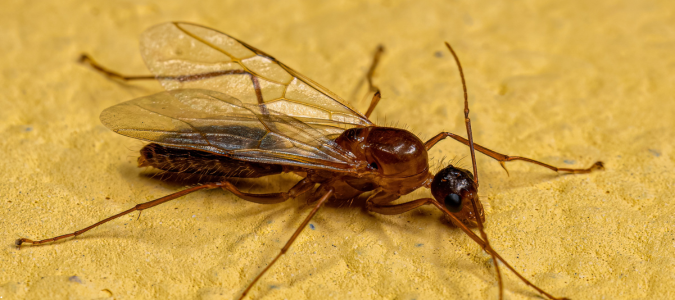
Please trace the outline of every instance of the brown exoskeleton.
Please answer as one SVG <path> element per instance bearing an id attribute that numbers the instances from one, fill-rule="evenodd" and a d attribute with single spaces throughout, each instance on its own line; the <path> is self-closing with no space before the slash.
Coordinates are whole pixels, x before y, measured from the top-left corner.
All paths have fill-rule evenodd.
<path id="1" fill-rule="evenodd" d="M 139 166 L 148 166 L 168 172 L 205 174 L 222 178 L 216 182 L 198 185 L 158 199 L 144 203 L 75 232 L 38 241 L 22 238 L 16 244 L 43 244 L 79 235 L 102 224 L 132 212 L 144 210 L 199 190 L 222 188 L 248 201 L 264 204 L 279 203 L 309 192 L 313 192 L 314 207 L 272 262 L 249 284 L 239 298 L 245 297 L 255 283 L 288 249 L 318 210 L 328 201 L 348 201 L 369 192 L 366 204 L 367 211 L 382 214 L 400 214 L 425 205 L 433 205 L 492 256 L 499 279 L 501 299 L 503 288 L 497 260 L 501 262 L 527 284 L 551 299 L 556 299 L 522 277 L 491 247 L 483 230 L 484 214 L 478 195 L 478 179 L 474 150 L 501 162 L 520 160 L 536 164 L 558 172 L 587 173 L 603 167 L 600 161 L 586 169 L 559 168 L 527 158 L 504 155 L 473 143 L 463 71 L 451 46 L 446 44 L 458 64 L 464 89 L 465 117 L 468 139 L 448 132 L 440 133 L 425 143 L 405 129 L 375 126 L 368 118 L 379 101 L 380 93 L 376 92 L 365 116 L 352 108 L 338 96 L 256 48 L 218 31 L 194 24 L 173 22 L 151 27 L 142 37 L 142 56 L 154 76 L 124 76 L 106 69 L 87 56 L 82 57 L 82 61 L 111 77 L 124 80 L 155 79 L 160 81 L 167 91 L 122 103 L 104 110 L 100 116 L 102 123 L 117 133 L 149 142 L 141 151 Z M 448 136 L 470 147 L 473 172 L 449 165 L 434 175 L 429 170 L 428 150 Z M 286 192 L 259 194 L 241 192 L 227 178 L 254 178 L 292 171 L 305 177 Z M 431 189 L 432 198 L 424 198 L 397 204 L 391 202 L 421 187 Z M 382 51 L 380 47 L 368 76 L 371 90 L 376 91 L 370 77 Z M 481 236 L 475 234 L 467 227 L 478 227 Z"/>

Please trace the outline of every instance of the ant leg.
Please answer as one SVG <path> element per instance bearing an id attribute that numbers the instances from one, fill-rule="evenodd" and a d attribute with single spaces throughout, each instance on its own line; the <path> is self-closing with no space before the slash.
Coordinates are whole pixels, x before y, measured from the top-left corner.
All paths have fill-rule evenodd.
<path id="1" fill-rule="evenodd" d="M 97 62 L 87 54 L 82 54 L 78 61 L 81 63 L 86 64 L 98 71 L 111 78 L 125 81 L 140 80 L 151 80 L 155 79 L 160 80 L 176 80 L 182 82 L 194 81 L 227 75 L 248 75 L 251 79 L 256 96 L 259 104 L 264 104 L 260 84 L 257 77 L 247 71 L 238 69 L 217 71 L 212 72 L 188 75 L 170 76 L 156 76 L 150 75 L 130 76 L 121 74 L 104 67 Z"/>
<path id="2" fill-rule="evenodd" d="M 78 60 L 81 63 L 86 64 L 109 77 L 125 81 L 136 80 L 150 80 L 155 79 L 155 76 L 149 75 L 131 76 L 123 75 L 114 71 L 108 69 L 102 66 L 98 63 L 95 60 L 85 53 L 83 53 Z"/>
<path id="3" fill-rule="evenodd" d="M 557 172 L 565 172 L 578 174 L 585 173 L 589 173 L 595 170 L 603 170 L 605 165 L 600 161 L 595 162 L 591 167 L 585 169 L 569 168 L 560 168 L 535 160 L 518 156 L 510 156 L 499 153 L 474 143 L 475 150 L 480 152 L 498 161 L 503 168 L 508 172 L 505 166 L 504 162 L 519 160 L 535 164 Z M 437 143 L 447 137 L 452 138 L 466 145 L 469 145 L 469 141 L 463 137 L 457 135 L 449 132 L 442 132 L 437 135 L 426 142 L 425 146 L 428 151 L 431 148 Z"/>
<path id="4" fill-rule="evenodd" d="M 16 245 L 20 246 L 24 243 L 29 243 L 34 245 L 57 241 L 63 239 L 70 237 L 75 237 L 103 224 L 128 214 L 135 211 L 141 211 L 158 205 L 202 189 L 212 189 L 221 187 L 221 183 L 211 183 L 190 188 L 165 196 L 145 203 L 139 204 L 132 208 L 107 218 L 80 230 L 67 234 L 51 238 L 35 241 L 25 238 L 21 238 L 16 241 Z"/>
<path id="5" fill-rule="evenodd" d="M 145 203 L 139 204 L 132 208 L 98 222 L 83 229 L 67 234 L 51 238 L 35 241 L 25 238 L 21 238 L 16 241 L 16 245 L 20 247 L 23 243 L 38 244 L 42 244 L 56 241 L 70 237 L 77 236 L 103 224 L 128 214 L 135 211 L 141 211 L 183 196 L 199 190 L 205 189 L 222 188 L 230 191 L 236 195 L 248 201 L 264 204 L 270 204 L 283 202 L 289 198 L 297 196 L 308 191 L 314 186 L 314 182 L 312 182 L 307 179 L 304 179 L 299 182 L 286 193 L 254 194 L 242 193 L 231 184 L 226 181 L 218 183 L 213 183 L 201 185 L 183 190 Z"/>
<path id="6" fill-rule="evenodd" d="M 86 64 L 98 71 L 111 78 L 127 81 L 136 80 L 151 80 L 158 79 L 177 80 L 182 82 L 199 80 L 226 75 L 248 75 L 253 77 L 252 73 L 242 70 L 227 70 L 204 73 L 189 75 L 167 76 L 141 75 L 133 75 L 135 76 L 124 75 L 104 67 L 88 55 L 83 53 L 78 60 L 81 63 Z M 259 87 L 256 80 L 253 85 Z"/>
<path id="7" fill-rule="evenodd" d="M 432 204 L 436 205 L 437 201 L 431 198 L 424 198 L 411 201 L 404 203 L 392 205 L 385 205 L 375 204 L 378 200 L 386 202 L 392 201 L 399 197 L 388 195 L 381 195 L 377 194 L 368 199 L 366 207 L 368 211 L 386 215 L 392 215 L 401 214 L 417 208 L 424 205 Z M 476 236 L 473 232 L 469 231 L 468 235 L 482 247 L 486 252 L 492 256 L 495 261 L 498 259 L 495 251 L 491 247 L 485 236 L 483 238 Z M 453 223 L 460 222 L 458 218 L 453 215 L 451 216 Z M 456 225 L 460 228 L 469 230 L 463 223 Z M 500 283 L 500 295 L 502 294 L 501 290 L 502 286 Z M 500 282 L 502 276 L 498 276 Z M 477 211 L 476 206 L 473 211 Z M 482 236 L 485 232 L 481 232 Z M 497 266 L 495 270 L 499 270 Z"/>
<path id="8" fill-rule="evenodd" d="M 379 88 L 372 97 L 371 102 L 367 111 L 365 114 L 366 118 L 369 118 L 376 106 L 379 102 L 381 98 L 381 94 L 379 90 Z"/>
<path id="9" fill-rule="evenodd" d="M 379 62 L 381 56 L 384 51 L 384 47 L 380 44 L 377 48 L 370 67 L 366 75 L 366 80 L 368 84 L 368 93 L 375 92 L 368 108 L 365 114 L 366 118 L 370 116 L 379 102 L 381 95 L 379 88 L 373 84 L 372 78 L 375 70 Z"/>
<path id="10" fill-rule="evenodd" d="M 419 199 L 428 201 L 435 206 L 444 213 L 444 214 L 452 219 L 454 224 L 458 227 L 473 240 L 487 252 L 501 262 L 510 270 L 524 283 L 550 299 L 559 300 L 564 300 L 568 298 L 557 298 L 551 295 L 538 287 L 526 279 L 518 272 L 503 258 L 485 241 L 478 236 L 465 225 L 456 217 L 450 212 L 440 203 L 436 200 L 431 198 L 427 198 L 425 199 Z"/>
<path id="11" fill-rule="evenodd" d="M 387 215 L 395 215 L 404 213 L 417 208 L 424 205 L 432 204 L 431 198 L 424 198 L 404 203 L 392 205 L 382 205 L 372 204 L 368 202 L 366 207 L 368 211 L 380 214 Z"/>
<path id="12" fill-rule="evenodd" d="M 294 198 L 310 190 L 315 186 L 316 183 L 306 178 L 299 182 L 286 192 L 261 194 L 251 194 L 242 192 L 229 182 L 224 181 L 220 187 L 231 192 L 240 198 L 252 202 L 262 204 L 274 204 L 283 202 L 290 198 Z"/>
<path id="13" fill-rule="evenodd" d="M 401 214 L 419 207 L 423 205 L 430 204 L 429 198 L 420 199 L 400 204 L 390 205 L 386 204 L 398 199 L 401 196 L 394 194 L 390 194 L 384 191 L 379 190 L 373 193 L 366 201 L 366 207 L 367 211 L 368 211 L 380 214 L 389 215 Z"/>
<path id="14" fill-rule="evenodd" d="M 318 202 L 310 213 L 294 233 L 277 255 L 263 270 L 247 287 L 239 298 L 239 300 L 243 299 L 248 293 L 255 284 L 271 267 L 283 254 L 285 254 L 292 244 L 307 225 L 311 219 L 316 213 L 323 204 L 333 195 L 334 191 L 333 187 L 329 187 L 324 195 L 320 198 Z"/>
<path id="15" fill-rule="evenodd" d="M 372 78 L 374 74 L 374 72 L 378 64 L 382 54 L 384 51 L 384 46 L 382 45 L 378 45 L 370 67 L 367 73 L 366 78 L 367 81 L 369 86 L 369 91 L 374 91 L 379 90 L 372 82 Z"/>

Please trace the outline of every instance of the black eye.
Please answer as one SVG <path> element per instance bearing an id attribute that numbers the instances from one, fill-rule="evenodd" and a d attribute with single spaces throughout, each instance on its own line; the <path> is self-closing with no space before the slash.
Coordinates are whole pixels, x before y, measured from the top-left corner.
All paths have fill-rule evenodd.
<path id="1" fill-rule="evenodd" d="M 455 213 L 461 211 L 462 205 L 462 200 L 460 196 L 456 194 L 452 193 L 447 195 L 444 199 L 444 204 L 447 209 L 451 212 Z"/>
<path id="2" fill-rule="evenodd" d="M 378 166 L 376 162 L 371 162 L 369 166 L 374 169 L 378 169 Z"/>

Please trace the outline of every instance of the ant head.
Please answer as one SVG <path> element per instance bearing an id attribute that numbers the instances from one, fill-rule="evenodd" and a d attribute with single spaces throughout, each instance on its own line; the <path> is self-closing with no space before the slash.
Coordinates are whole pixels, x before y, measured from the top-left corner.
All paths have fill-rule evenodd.
<path id="1" fill-rule="evenodd" d="M 484 215 L 482 205 L 478 199 L 477 188 L 472 174 L 467 170 L 459 168 L 449 165 L 436 174 L 431 184 L 431 192 L 435 199 L 441 203 L 462 222 L 468 226 L 472 227 L 477 226 L 476 216 L 471 199 L 475 200 L 478 210 L 478 214 L 484 221 Z"/>

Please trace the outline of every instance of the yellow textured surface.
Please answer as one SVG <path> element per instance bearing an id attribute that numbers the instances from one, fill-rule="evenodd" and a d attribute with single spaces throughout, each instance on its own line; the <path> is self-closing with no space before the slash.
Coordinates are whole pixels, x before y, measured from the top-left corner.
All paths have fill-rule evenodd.
<path id="1" fill-rule="evenodd" d="M 509 164 L 510 178 L 491 160 L 478 155 L 481 191 L 487 214 L 487 231 L 495 249 L 533 282 L 555 295 L 579 299 L 666 299 L 675 297 L 674 168 L 675 112 L 675 3 L 664 1 L 427 1 L 341 1 L 201 1 L 192 5 L 176 1 L 5 1 L 0 16 L 0 112 L 1 202 L 0 299 L 233 299 L 272 258 L 309 210 L 300 200 L 266 206 L 246 202 L 222 191 L 199 192 L 150 210 L 111 222 L 74 240 L 19 250 L 12 246 L 16 237 L 44 238 L 67 233 L 132 206 L 181 189 L 181 185 L 165 183 L 143 176 L 134 163 L 142 143 L 115 134 L 100 124 L 98 115 L 107 106 L 162 90 L 157 83 L 117 84 L 75 61 L 84 50 L 106 65 L 131 74 L 147 74 L 138 52 L 137 39 L 143 30 L 162 21 L 185 20 L 213 27 L 255 45 L 349 100 L 369 64 L 374 47 L 381 42 L 388 48 L 375 79 L 385 95 L 373 119 L 406 126 L 426 138 L 444 129 L 464 135 L 461 113 L 461 88 L 454 64 L 441 43 L 448 40 L 456 47 L 467 73 L 475 141 L 504 153 L 530 157 L 563 166 L 585 167 L 597 160 L 605 161 L 608 170 L 589 175 L 563 176 L 518 162 Z M 497 285 L 489 259 L 465 234 L 440 222 L 441 214 L 429 206 L 400 216 L 370 215 L 358 207 L 327 207 L 319 212 L 291 249 L 252 291 L 252 299 L 497 299 Z M 296 178 L 288 176 L 241 183 L 246 191 L 261 192 L 288 188 Z M 507 299 L 537 299 L 537 294 L 505 271 Z M 431 152 L 435 159 L 467 156 L 467 149 L 447 140 Z M 419 191 L 405 199 L 428 195 L 428 191 Z M 356 101 L 355 106 L 364 110 L 367 101 Z"/>

